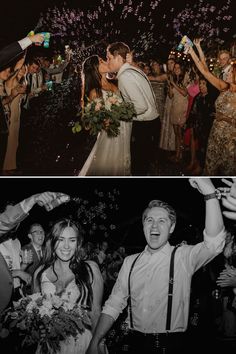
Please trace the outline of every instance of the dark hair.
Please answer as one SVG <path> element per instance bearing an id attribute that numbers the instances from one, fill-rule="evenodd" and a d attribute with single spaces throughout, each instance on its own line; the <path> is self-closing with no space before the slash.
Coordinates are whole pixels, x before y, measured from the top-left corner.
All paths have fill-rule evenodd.
<path id="1" fill-rule="evenodd" d="M 185 75 L 185 68 L 181 62 L 177 61 L 176 60 L 174 65 L 176 65 L 176 64 L 180 66 L 181 72 L 180 76 L 178 78 L 176 75 L 173 70 L 172 77 L 173 75 L 173 81 L 179 86 L 183 86 L 183 83 Z"/>
<path id="2" fill-rule="evenodd" d="M 200 85 L 200 81 L 205 81 L 206 83 L 207 90 L 207 94 L 212 103 L 214 103 L 219 94 L 219 90 L 216 89 L 215 86 L 214 86 L 201 74 L 200 73 L 198 81 Z"/>
<path id="3" fill-rule="evenodd" d="M 96 55 L 92 55 L 85 60 L 82 65 L 82 80 L 83 84 L 82 91 L 82 98 L 85 104 L 88 100 L 89 95 L 91 91 L 95 89 L 98 96 L 98 97 L 102 97 L 101 79 L 101 75 L 99 72 L 99 57 Z"/>
<path id="4" fill-rule="evenodd" d="M 176 213 L 173 207 L 167 203 L 160 200 L 153 200 L 149 202 L 148 206 L 144 211 L 142 215 L 142 222 L 144 222 L 146 218 L 147 214 L 151 209 L 155 207 L 159 207 L 165 209 L 168 213 L 168 215 L 170 219 L 172 224 L 175 224 L 176 222 Z"/>
<path id="5" fill-rule="evenodd" d="M 56 250 L 59 238 L 62 233 L 67 227 L 71 227 L 75 232 L 77 236 L 77 247 L 74 255 L 70 261 L 69 266 L 75 276 L 75 282 L 78 287 L 80 291 L 80 297 L 78 301 L 80 301 L 82 305 L 86 305 L 89 309 L 92 306 L 93 294 L 91 285 L 93 280 L 93 274 L 91 268 L 88 263 L 81 260 L 80 254 L 80 250 L 83 241 L 82 232 L 79 225 L 73 221 L 67 218 L 63 218 L 55 223 L 54 224 L 46 238 L 45 252 L 39 266 L 40 268 L 40 264 L 42 268 L 37 275 L 36 280 L 40 285 L 40 280 L 43 272 L 52 266 L 52 269 L 57 278 L 58 278 L 54 265 L 57 258 L 56 254 Z"/>
<path id="6" fill-rule="evenodd" d="M 126 59 L 126 57 L 130 50 L 129 46 L 123 42 L 117 42 L 110 44 L 107 48 L 107 50 L 114 56 L 120 55 L 125 61 Z"/>
<path id="7" fill-rule="evenodd" d="M 39 60 L 33 57 L 30 57 L 26 59 L 25 62 L 27 65 L 37 64 L 35 65 L 40 66 L 40 64 Z"/>

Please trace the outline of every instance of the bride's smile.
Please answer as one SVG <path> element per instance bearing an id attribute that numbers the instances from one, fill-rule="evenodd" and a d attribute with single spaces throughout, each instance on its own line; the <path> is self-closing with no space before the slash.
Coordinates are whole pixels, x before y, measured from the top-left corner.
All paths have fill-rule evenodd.
<path id="1" fill-rule="evenodd" d="M 75 252 L 77 245 L 77 236 L 73 228 L 69 227 L 66 227 L 62 233 L 58 240 L 58 243 L 56 249 L 56 254 L 59 259 L 63 261 L 69 261 L 73 256 Z"/>

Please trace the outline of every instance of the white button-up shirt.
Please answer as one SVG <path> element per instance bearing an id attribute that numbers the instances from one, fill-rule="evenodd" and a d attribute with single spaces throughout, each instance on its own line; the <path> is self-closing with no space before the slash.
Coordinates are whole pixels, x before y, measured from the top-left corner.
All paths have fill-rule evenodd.
<path id="1" fill-rule="evenodd" d="M 127 63 L 125 63 L 120 69 L 117 74 L 118 84 L 119 89 L 125 101 L 132 102 L 134 106 L 138 117 L 134 117 L 134 120 L 141 121 L 149 121 L 153 120 L 159 116 L 158 108 L 156 102 L 156 98 L 149 80 L 146 76 L 144 72 L 133 66 Z"/>
<path id="2" fill-rule="evenodd" d="M 131 285 L 131 297 L 133 321 L 134 329 L 144 333 L 162 333 L 166 332 L 167 303 L 168 299 L 169 277 L 169 270 L 171 253 L 174 247 L 167 243 L 164 247 L 157 252 L 152 254 L 148 251 L 146 247 L 135 264 L 131 276 L 130 287 Z M 225 229 L 220 234 L 215 237 L 208 237 L 204 230 L 204 241 L 195 245 L 183 245 L 177 249 L 175 256 L 173 296 L 171 324 L 170 332 L 181 332 L 187 329 L 189 309 L 191 282 L 192 275 L 202 266 L 206 264 L 223 250 L 225 237 Z M 132 255 L 126 257 L 119 273 L 118 277 L 111 294 L 104 306 L 102 312 L 112 317 L 116 320 L 127 304 L 128 292 L 128 276 L 132 264 L 137 255 Z M 129 324 L 129 317 L 127 320 Z"/>

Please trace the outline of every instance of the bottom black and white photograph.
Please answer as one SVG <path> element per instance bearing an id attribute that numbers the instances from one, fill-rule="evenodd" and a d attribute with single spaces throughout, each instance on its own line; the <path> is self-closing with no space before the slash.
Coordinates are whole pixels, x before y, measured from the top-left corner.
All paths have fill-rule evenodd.
<path id="1" fill-rule="evenodd" d="M 149 354 L 196 353 L 234 353 L 236 345 L 236 178 L 167 178 L 16 178 L 1 178 L 0 223 L 0 341 L 1 353 L 16 354 L 98 354 L 145 353 Z"/>

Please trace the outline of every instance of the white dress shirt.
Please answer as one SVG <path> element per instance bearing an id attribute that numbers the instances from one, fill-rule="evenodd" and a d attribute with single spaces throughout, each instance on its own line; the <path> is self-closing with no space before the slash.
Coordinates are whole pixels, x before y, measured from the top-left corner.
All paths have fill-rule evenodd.
<path id="1" fill-rule="evenodd" d="M 222 78 L 223 80 L 230 83 L 232 82 L 232 67 L 230 63 L 229 65 L 227 65 L 224 69 L 223 68 L 221 72 Z"/>
<path id="2" fill-rule="evenodd" d="M 135 264 L 131 276 L 131 298 L 133 321 L 134 329 L 144 333 L 164 333 L 166 327 L 167 307 L 169 280 L 169 270 L 171 253 L 174 247 L 167 243 L 164 247 L 157 252 L 152 254 L 147 250 L 147 246 Z M 191 282 L 192 275 L 202 266 L 206 264 L 223 250 L 225 237 L 225 229 L 215 237 L 209 237 L 204 230 L 204 241 L 195 245 L 183 245 L 177 249 L 175 256 L 173 298 L 171 324 L 170 332 L 182 332 L 187 329 L 188 321 L 190 296 Z M 109 315 L 116 320 L 127 304 L 128 290 L 128 277 L 132 262 L 136 259 L 136 254 L 126 257 L 120 271 L 116 282 L 109 298 L 105 303 L 102 313 Z M 126 323 L 130 324 L 128 318 Z"/>
<path id="3" fill-rule="evenodd" d="M 153 120 L 159 116 L 158 108 L 156 103 L 156 99 L 150 82 L 144 72 L 133 66 L 127 63 L 125 63 L 120 69 L 117 74 L 118 84 L 119 90 L 120 90 L 125 101 L 132 102 L 134 106 L 138 117 L 134 117 L 134 120 L 141 121 L 149 121 Z"/>

